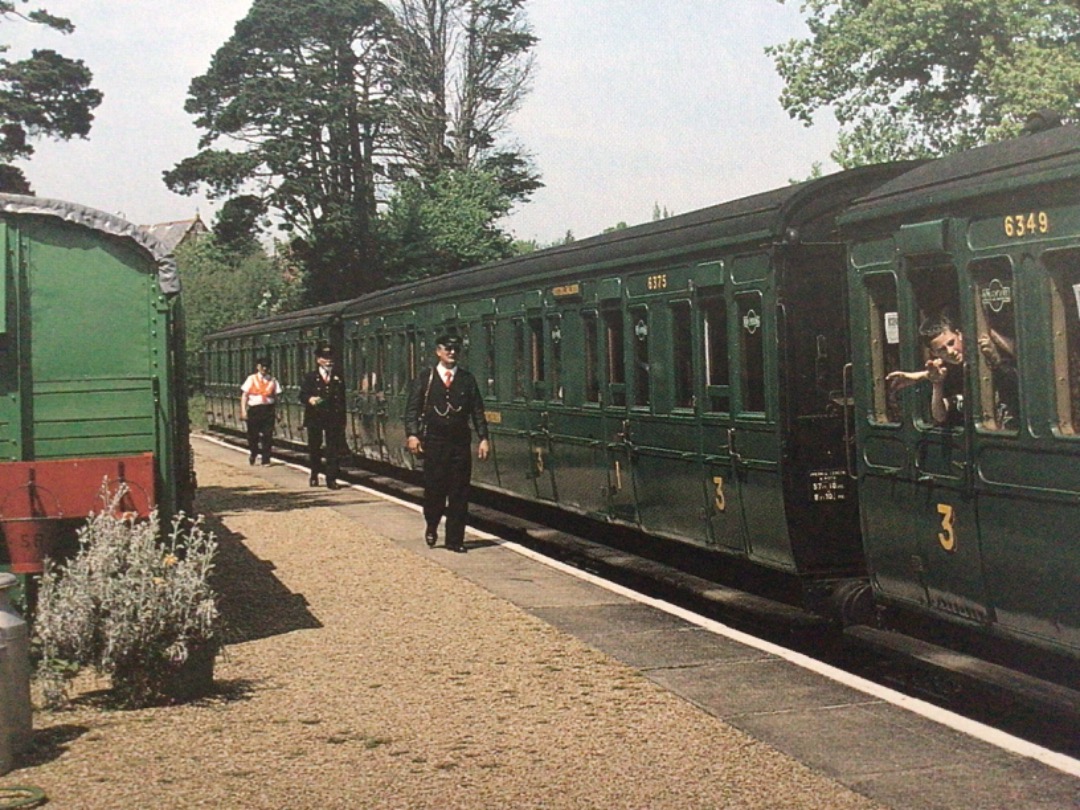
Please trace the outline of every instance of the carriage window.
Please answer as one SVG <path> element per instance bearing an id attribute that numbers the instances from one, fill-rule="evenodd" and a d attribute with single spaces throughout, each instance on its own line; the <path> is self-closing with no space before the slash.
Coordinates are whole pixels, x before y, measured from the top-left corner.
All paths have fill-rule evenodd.
<path id="1" fill-rule="evenodd" d="M 496 350 L 495 331 L 496 325 L 494 321 L 485 321 L 483 325 L 485 345 L 486 375 L 486 392 L 489 397 L 494 397 L 496 394 Z"/>
<path id="2" fill-rule="evenodd" d="M 372 390 L 376 392 L 383 392 L 385 385 L 385 375 L 387 364 L 387 335 L 379 335 L 376 340 L 376 353 L 373 385 Z"/>
<path id="3" fill-rule="evenodd" d="M 549 327 L 550 355 L 551 359 L 549 399 L 556 401 L 563 401 L 562 376 L 562 351 L 561 316 L 551 316 L 548 321 Z"/>
<path id="4" fill-rule="evenodd" d="M 598 319 L 596 312 L 584 312 L 582 316 L 584 338 L 585 388 L 585 402 L 600 403 L 600 398 L 598 343 L 599 338 Z"/>
<path id="5" fill-rule="evenodd" d="M 886 382 L 887 374 L 900 369 L 900 329 L 896 280 L 892 273 L 871 275 L 865 278 L 868 303 L 869 350 L 871 365 L 872 395 L 871 400 L 871 421 L 881 424 L 899 424 L 902 418 L 899 391 L 897 387 Z"/>
<path id="6" fill-rule="evenodd" d="M 730 412 L 730 371 L 728 349 L 727 316 L 726 303 L 722 295 L 703 298 L 701 304 L 704 344 L 704 373 L 707 390 L 707 409 L 712 412 Z"/>
<path id="7" fill-rule="evenodd" d="M 407 339 L 407 379 L 412 380 L 419 374 L 419 368 L 418 336 L 415 331 L 410 330 Z"/>
<path id="8" fill-rule="evenodd" d="M 764 325 L 762 296 L 760 292 L 751 292 L 736 296 L 738 311 L 741 396 L 741 411 L 746 412 L 765 412 L 764 341 L 763 337 Z"/>
<path id="9" fill-rule="evenodd" d="M 1016 431 L 1020 428 L 1017 335 L 1015 316 L 1015 291 L 1012 264 L 1008 258 L 998 257 L 973 264 L 971 269 L 976 291 L 975 346 L 966 347 L 966 352 L 977 364 L 977 375 L 979 390 L 979 407 L 976 413 L 976 421 L 982 429 L 997 431 Z"/>
<path id="10" fill-rule="evenodd" d="M 358 335 L 354 335 L 351 342 L 352 366 L 357 376 L 357 391 L 361 393 L 366 393 L 368 389 L 368 380 L 367 359 L 364 350 L 364 344 L 362 338 Z"/>
<path id="11" fill-rule="evenodd" d="M 691 313 L 690 302 L 674 302 L 671 308 L 672 338 L 672 365 L 674 384 L 674 407 L 684 409 L 694 407 L 693 377 L 693 363 Z"/>
<path id="12" fill-rule="evenodd" d="M 540 399 L 544 397 L 543 383 L 545 382 L 545 370 L 543 336 L 543 320 L 539 317 L 531 317 L 528 322 L 529 355 L 530 359 L 531 377 L 530 396 L 535 399 Z"/>
<path id="13" fill-rule="evenodd" d="M 524 399 L 526 394 L 528 371 L 526 365 L 526 351 L 525 322 L 520 319 L 513 320 L 514 348 L 514 383 L 513 396 L 517 399 Z"/>
<path id="14" fill-rule="evenodd" d="M 407 333 L 402 332 L 397 335 L 393 360 L 394 377 L 393 384 L 393 392 L 403 392 L 406 388 L 411 377 L 407 376 L 407 367 L 409 348 Z"/>
<path id="15" fill-rule="evenodd" d="M 610 390 L 610 404 L 614 406 L 626 406 L 625 379 L 625 362 L 624 329 L 622 313 L 619 309 L 612 309 L 604 312 L 603 316 L 604 324 L 604 345 L 606 365 L 607 380 Z"/>
<path id="16" fill-rule="evenodd" d="M 1067 250 L 1044 254 L 1044 260 L 1051 273 L 1053 292 L 1051 303 L 1051 316 L 1053 332 L 1053 351 L 1056 407 L 1058 427 L 1063 435 L 1080 435 L 1080 250 Z"/>
<path id="17" fill-rule="evenodd" d="M 650 384 L 649 327 L 648 310 L 644 307 L 635 307 L 630 310 L 631 322 L 633 326 L 633 340 L 634 405 L 640 407 L 648 407 L 650 403 Z"/>
<path id="18" fill-rule="evenodd" d="M 932 350 L 936 343 L 941 344 L 937 349 L 945 377 L 943 389 L 945 421 L 935 419 L 932 406 L 932 387 L 924 381 L 918 386 L 920 422 L 925 426 L 932 427 L 962 428 L 968 399 L 964 377 L 963 359 L 978 351 L 976 337 L 966 342 L 959 317 L 959 292 L 954 265 L 945 263 L 913 268 L 909 270 L 909 277 L 916 299 L 919 334 L 911 339 L 918 339 L 917 368 L 908 371 L 924 371 L 928 361 L 934 357 Z M 958 336 L 961 341 L 960 363 L 949 359 Z"/>

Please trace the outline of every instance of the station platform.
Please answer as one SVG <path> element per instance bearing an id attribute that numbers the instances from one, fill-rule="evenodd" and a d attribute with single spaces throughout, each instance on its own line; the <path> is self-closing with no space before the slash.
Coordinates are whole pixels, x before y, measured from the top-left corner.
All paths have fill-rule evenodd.
<path id="1" fill-rule="evenodd" d="M 815 771 L 876 802 L 897 810 L 1021 810 L 1025 808 L 1080 808 L 1080 762 L 1037 747 L 744 634 L 541 557 L 517 545 L 470 529 L 465 542 L 471 552 L 460 556 L 442 549 L 425 547 L 418 507 L 388 499 L 351 503 L 347 492 L 333 508 L 346 517 L 364 522 L 401 547 L 433 561 L 567 634 L 641 672 L 646 678 L 711 715 L 807 765 Z M 305 472 L 285 465 L 251 470 L 272 481 L 289 481 Z M 245 456 L 232 448 L 209 444 L 200 451 L 242 467 Z"/>
<path id="2" fill-rule="evenodd" d="M 248 465 L 246 453 L 210 440 L 195 439 L 201 505 L 222 537 L 222 566 L 233 580 L 225 599 L 233 636 L 216 674 L 222 695 L 214 702 L 133 712 L 101 713 L 90 695 L 69 712 L 36 716 L 37 754 L 1 780 L 0 785 L 40 784 L 56 808 L 203 807 L 270 808 L 465 808 L 681 810 L 691 808 L 812 808 L 816 810 L 1006 810 L 1080 808 L 1080 762 L 1014 740 L 655 600 L 645 598 L 497 538 L 470 530 L 466 555 L 426 547 L 418 508 L 352 486 L 335 491 L 307 487 L 307 471 L 278 461 L 267 467 Z"/>

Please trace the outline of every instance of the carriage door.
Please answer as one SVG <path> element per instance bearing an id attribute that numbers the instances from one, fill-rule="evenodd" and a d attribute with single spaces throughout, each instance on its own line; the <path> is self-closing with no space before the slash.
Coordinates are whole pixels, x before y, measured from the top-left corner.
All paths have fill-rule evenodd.
<path id="1" fill-rule="evenodd" d="M 704 290 L 699 298 L 700 325 L 704 395 L 701 413 L 703 451 L 706 467 L 706 498 L 710 537 L 714 544 L 743 553 L 747 552 L 736 476 L 729 450 L 732 411 L 729 349 L 728 306 L 723 287 Z"/>
<path id="2" fill-rule="evenodd" d="M 545 351 L 544 320 L 540 312 L 530 312 L 521 326 L 519 336 L 523 343 L 522 350 L 525 357 L 525 369 L 528 379 L 526 395 L 528 400 L 528 438 L 531 463 L 530 476 L 534 481 L 536 497 L 546 500 L 556 500 L 551 460 L 551 435 L 549 421 L 548 403 L 550 392 L 549 370 Z"/>
<path id="3" fill-rule="evenodd" d="M 979 398 L 971 394 L 973 356 L 979 352 L 976 329 L 963 318 L 966 313 L 954 259 L 946 253 L 946 222 L 940 221 L 904 227 L 897 236 L 902 260 L 897 290 L 892 287 L 891 273 L 865 273 L 861 285 L 869 295 L 869 342 L 861 347 L 870 354 L 872 404 L 869 423 L 861 428 L 863 463 L 862 497 L 865 544 L 876 587 L 887 597 L 978 620 L 987 619 L 974 500 L 971 491 L 971 448 L 974 404 Z M 934 415 L 931 384 L 924 376 L 934 345 L 944 373 L 945 414 Z"/>
<path id="4" fill-rule="evenodd" d="M 908 350 L 916 368 L 923 367 L 931 357 L 927 346 L 942 329 L 949 329 L 962 340 L 963 364 L 944 363 L 946 374 L 945 391 L 949 398 L 945 424 L 937 423 L 931 409 L 931 386 L 925 382 L 908 391 L 910 405 L 914 410 L 914 443 L 909 446 L 912 501 L 908 506 L 915 521 L 916 550 L 910 561 L 911 574 L 924 590 L 930 608 L 976 619 L 987 619 L 974 499 L 971 490 L 971 443 L 974 426 L 973 361 L 978 352 L 977 329 L 961 320 L 963 311 L 955 263 L 945 256 L 923 262 L 911 260 L 907 272 L 914 298 L 913 327 L 905 332 L 915 340 Z"/>
<path id="5" fill-rule="evenodd" d="M 792 566 L 780 472 L 780 446 L 775 415 L 776 403 L 769 400 L 768 382 L 776 379 L 775 339 L 769 339 L 775 327 L 767 301 L 771 294 L 760 288 L 743 288 L 734 294 L 735 314 L 733 347 L 736 353 L 738 380 L 735 417 L 729 432 L 728 447 L 741 506 L 748 551 L 751 558 L 786 567 Z"/>
<path id="6" fill-rule="evenodd" d="M 602 348 L 608 395 L 604 399 L 604 423 L 607 434 L 608 481 L 608 511 L 614 519 L 637 523 L 636 499 L 632 463 L 630 425 L 627 408 L 626 357 L 626 332 L 623 312 L 616 301 L 601 310 Z"/>

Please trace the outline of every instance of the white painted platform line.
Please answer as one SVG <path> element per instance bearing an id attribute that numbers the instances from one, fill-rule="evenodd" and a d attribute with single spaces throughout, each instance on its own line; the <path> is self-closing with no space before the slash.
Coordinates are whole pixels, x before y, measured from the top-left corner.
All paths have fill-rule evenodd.
<path id="1" fill-rule="evenodd" d="M 663 611 L 704 629 L 752 648 L 778 657 L 795 665 L 883 701 L 903 708 L 932 721 L 1014 754 L 1032 759 L 1069 775 L 1080 778 L 1080 761 L 1021 739 L 983 724 L 836 668 L 805 655 L 755 637 L 662 600 L 649 597 L 556 560 L 550 559 L 521 545 L 469 527 L 466 533 L 481 539 L 494 542 L 525 557 L 635 601 Z M 349 486 L 418 512 L 423 511 L 420 506 L 363 486 L 350 484 Z M 212 437 L 200 436 L 203 440 L 246 453 L 244 449 Z M 285 462 L 287 466 L 306 471 L 306 466 Z"/>

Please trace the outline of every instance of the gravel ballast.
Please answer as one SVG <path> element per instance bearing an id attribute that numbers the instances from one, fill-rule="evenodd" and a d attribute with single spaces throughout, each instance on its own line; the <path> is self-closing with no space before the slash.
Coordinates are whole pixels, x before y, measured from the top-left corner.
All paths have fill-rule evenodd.
<path id="1" fill-rule="evenodd" d="M 216 666 L 217 696 L 191 704 L 130 711 L 105 709 L 100 692 L 109 684 L 88 677 L 80 680 L 72 709 L 35 714 L 35 748 L 16 770 L 0 778 L 0 786 L 37 785 L 47 792 L 50 808 L 492 808 L 870 808 L 876 805 L 658 687 L 637 672 L 553 628 L 437 564 L 378 535 L 378 526 L 365 526 L 324 505 L 285 508 L 303 493 L 279 487 L 203 453 L 198 455 L 199 507 L 220 539 L 220 591 L 232 639 Z"/>

